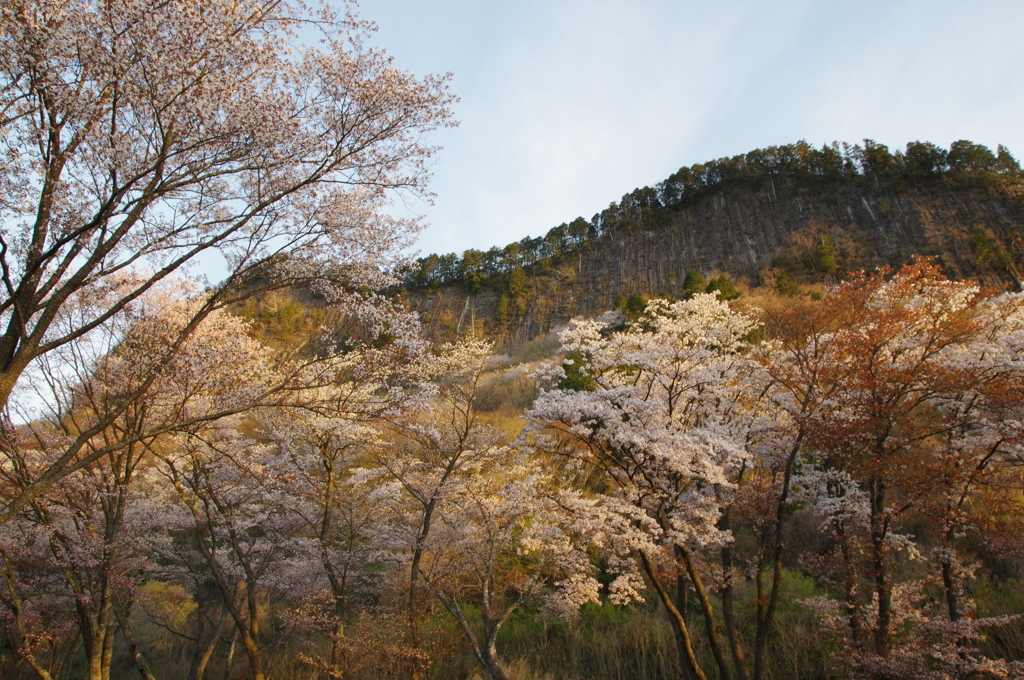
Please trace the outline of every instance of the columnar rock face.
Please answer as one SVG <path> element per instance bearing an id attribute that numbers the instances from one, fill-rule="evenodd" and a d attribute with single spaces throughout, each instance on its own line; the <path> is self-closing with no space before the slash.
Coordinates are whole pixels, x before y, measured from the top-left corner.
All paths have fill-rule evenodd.
<path id="1" fill-rule="evenodd" d="M 471 297 L 462 285 L 414 293 L 412 307 L 424 314 L 430 328 L 438 334 L 461 333 L 472 327 L 507 342 L 522 342 L 547 332 L 577 315 L 595 315 L 610 308 L 617 296 L 635 293 L 681 295 L 684 276 L 691 268 L 705 275 L 719 271 L 749 285 L 763 285 L 783 269 L 803 283 L 834 280 L 821 266 L 821 247 L 824 242 L 834 249 L 837 272 L 904 264 L 915 254 L 936 256 L 948 276 L 976 278 L 986 285 L 1019 287 L 1024 257 L 1024 192 L 1020 184 L 993 185 L 935 182 L 899 187 L 857 182 L 820 192 L 795 187 L 778 176 L 761 187 L 726 188 L 675 212 L 667 223 L 656 229 L 613 230 L 554 262 L 542 262 L 528 268 L 531 288 L 528 303 L 500 324 L 495 317 L 500 291 L 489 289 Z"/>

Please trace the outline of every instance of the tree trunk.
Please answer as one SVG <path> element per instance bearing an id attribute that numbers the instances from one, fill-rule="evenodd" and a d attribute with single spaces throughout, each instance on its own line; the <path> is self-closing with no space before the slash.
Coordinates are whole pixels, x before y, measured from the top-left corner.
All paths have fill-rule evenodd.
<path id="1" fill-rule="evenodd" d="M 891 610 L 891 591 L 888 581 L 885 541 L 886 535 L 886 524 L 883 517 L 884 511 L 885 484 L 882 479 L 875 477 L 870 484 L 872 565 L 877 603 L 877 621 L 874 638 L 875 653 L 881 656 L 887 656 L 890 644 Z"/>
<path id="2" fill-rule="evenodd" d="M 675 551 L 678 559 L 682 561 L 685 566 L 690 579 L 700 602 L 709 644 L 719 670 L 719 680 L 731 680 L 732 676 L 726 656 L 723 650 L 715 619 L 713 607 L 700 575 L 690 554 L 683 546 L 675 545 Z"/>
<path id="3" fill-rule="evenodd" d="M 347 666 L 347 656 L 344 643 L 345 637 L 345 623 L 339 622 L 335 629 L 332 642 L 331 665 L 328 671 L 328 675 L 331 680 L 344 680 L 348 677 Z"/>
<path id="4" fill-rule="evenodd" d="M 840 537 L 843 557 L 846 566 L 844 580 L 846 614 L 848 619 L 852 638 L 855 648 L 861 648 L 864 643 L 864 635 L 860 609 L 857 600 L 857 572 L 853 556 L 841 524 L 837 529 L 837 533 Z"/>
<path id="5" fill-rule="evenodd" d="M 686 648 L 688 641 L 684 638 L 677 625 L 671 625 L 676 645 L 678 657 L 680 660 L 680 673 L 682 680 L 695 680 L 695 677 L 689 664 L 682 661 L 686 658 Z M 675 602 L 681 618 L 685 622 L 688 618 L 688 591 L 686 577 L 684 573 L 680 572 L 677 576 L 676 581 L 676 595 Z"/>
<path id="6" fill-rule="evenodd" d="M 83 643 L 85 647 L 87 668 L 85 677 L 89 680 L 109 680 L 109 668 L 112 651 L 114 627 L 108 612 L 106 617 L 102 613 L 93 619 L 90 633 L 87 637 L 83 635 Z"/>
<path id="7" fill-rule="evenodd" d="M 237 641 L 239 636 L 239 630 L 236 625 L 228 651 L 224 669 L 223 680 L 230 680 L 234 653 L 235 653 Z"/>
<path id="8" fill-rule="evenodd" d="M 483 652 L 481 660 L 486 670 L 490 676 L 491 680 L 508 680 L 508 676 L 504 670 L 497 656 L 496 645 L 496 634 L 494 634 L 488 641 L 481 651 Z"/>
<path id="9" fill-rule="evenodd" d="M 249 661 L 252 680 L 265 680 L 260 651 L 257 641 L 249 631 L 242 629 L 240 632 L 244 648 Z"/>
<path id="10" fill-rule="evenodd" d="M 138 670 L 144 680 L 156 680 L 151 672 L 131 629 L 129 621 L 130 611 L 128 611 L 123 614 L 115 608 L 114 613 L 116 617 L 118 625 L 128 644 L 130 652 Z"/>
<path id="11" fill-rule="evenodd" d="M 681 649 L 680 656 L 681 677 L 685 679 L 691 677 L 697 680 L 708 680 L 701 668 L 693 649 L 691 640 L 685 618 L 677 607 L 660 581 L 656 569 L 644 552 L 640 551 L 639 555 L 645 571 L 669 614 L 670 621 L 673 627 L 673 631 L 677 638 L 677 646 Z"/>
<path id="12" fill-rule="evenodd" d="M 214 651 L 227 619 L 227 612 L 226 608 L 222 606 L 218 624 L 213 633 L 210 639 L 204 647 L 202 644 L 202 637 L 203 627 L 201 623 L 204 617 L 200 616 L 199 634 L 197 636 L 195 654 L 189 671 L 188 680 L 203 680 L 205 670 Z"/>
<path id="13" fill-rule="evenodd" d="M 942 575 L 946 598 L 948 615 L 951 622 L 957 622 L 961 618 L 960 614 L 959 599 L 955 582 L 954 566 L 948 552 L 942 561 Z M 951 524 L 946 534 L 947 550 L 952 551 L 955 538 L 955 530 Z"/>
<path id="14" fill-rule="evenodd" d="M 748 680 L 748 675 L 741 643 L 736 626 L 734 611 L 733 590 L 733 570 L 731 544 L 727 543 L 721 547 L 721 559 L 723 584 L 721 597 L 724 623 L 737 676 L 741 680 Z M 718 523 L 720 531 L 731 532 L 729 513 L 726 510 Z"/>
<path id="15" fill-rule="evenodd" d="M 764 680 L 765 672 L 765 660 L 768 636 L 773 622 L 775 610 L 781 591 L 784 546 L 783 533 L 785 513 L 792 482 L 794 466 L 801 450 L 804 433 L 802 428 L 798 433 L 788 455 L 783 473 L 783 480 L 777 504 L 773 536 L 771 544 L 772 552 L 772 584 L 767 604 L 763 604 L 763 558 L 759 560 L 757 570 L 757 591 L 758 597 L 756 631 L 754 655 L 754 680 Z"/>

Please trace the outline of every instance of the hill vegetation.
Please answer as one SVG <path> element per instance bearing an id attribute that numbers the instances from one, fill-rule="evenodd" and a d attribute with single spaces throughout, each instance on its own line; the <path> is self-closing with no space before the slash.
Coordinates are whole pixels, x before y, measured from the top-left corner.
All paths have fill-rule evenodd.
<path id="1" fill-rule="evenodd" d="M 283 680 L 602 679 L 761 680 L 805 678 L 974 680 L 1024 677 L 1022 484 L 1024 445 L 1024 296 L 992 285 L 1018 279 L 1019 169 L 1009 153 L 959 141 L 947 150 L 920 144 L 894 155 L 881 146 L 783 147 L 687 169 L 653 189 L 638 190 L 596 217 L 498 252 L 428 259 L 407 275 L 406 299 L 391 264 L 415 234 L 415 223 L 386 215 L 389 190 L 425 193 L 432 131 L 453 124 L 446 76 L 411 76 L 376 47 L 355 8 L 241 0 L 64 2 L 40 0 L 0 8 L 0 272 L 0 677 L 7 679 Z M 216 287 L 190 275 L 191 263 L 218 256 L 228 271 Z M 911 253 L 932 253 L 900 268 L 841 276 L 850 265 L 901 262 Z M 614 305 L 619 309 L 546 333 L 558 320 Z M 483 329 L 514 349 L 498 355 Z"/>
<path id="2" fill-rule="evenodd" d="M 842 272 L 906 264 L 914 254 L 935 256 L 950 276 L 975 278 L 989 285 L 1019 285 L 1024 249 L 1020 166 L 1005 146 L 993 151 L 968 141 L 955 142 L 947 149 L 925 142 L 912 142 L 902 151 L 891 152 L 886 146 L 867 140 L 861 145 L 832 143 L 819 149 L 801 142 L 685 167 L 656 186 L 634 190 L 588 220 L 581 218 L 553 227 L 545 236 L 525 238 L 508 246 L 423 257 L 403 277 L 412 308 L 422 313 L 434 335 L 452 337 L 476 322 L 479 331 L 504 342 L 523 342 L 562 324 L 577 314 L 596 314 L 633 295 L 681 297 L 694 290 L 693 273 L 712 280 L 724 274 L 741 287 L 774 286 L 789 292 L 835 280 Z"/>
<path id="3" fill-rule="evenodd" d="M 0 667 L 6 677 L 147 677 L 386 678 L 605 679 L 920 678 L 1017 678 L 1024 668 L 1020 464 L 1024 443 L 1021 408 L 1024 298 L 946 279 L 932 261 L 921 259 L 899 271 L 860 275 L 816 295 L 733 296 L 722 283 L 694 274 L 684 300 L 626 298 L 619 313 L 571 325 L 556 340 L 544 335 L 500 357 L 486 341 L 426 344 L 415 321 L 395 310 L 385 323 L 338 312 L 316 297 L 265 295 L 206 320 L 154 387 L 89 445 L 108 449 L 1 528 Z M 7 454 L 25 466 L 38 465 L 69 436 L 104 416 L 112 398 L 150 368 L 152 348 L 177 335 L 190 295 L 153 304 L 114 349 L 77 374 L 50 364 L 46 380 L 67 399 L 49 415 L 14 431 Z M 255 388 L 271 397 L 211 424 L 194 421 L 197 409 L 221 408 Z M 78 642 L 108 611 L 109 654 L 95 663 Z M 19 468 L 9 469 L 2 491 L 19 488 Z M 132 434 L 145 424 L 151 436 L 136 446 Z"/>

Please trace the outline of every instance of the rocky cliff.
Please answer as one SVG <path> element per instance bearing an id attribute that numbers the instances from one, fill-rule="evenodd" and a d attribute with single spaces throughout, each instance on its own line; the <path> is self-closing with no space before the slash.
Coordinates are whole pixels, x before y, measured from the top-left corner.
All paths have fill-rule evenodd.
<path id="1" fill-rule="evenodd" d="M 674 211 L 658 225 L 646 229 L 636 225 L 613 229 L 557 258 L 546 258 L 525 268 L 527 285 L 516 293 L 513 307 L 500 314 L 501 297 L 508 296 L 507 276 L 494 278 L 471 295 L 469 285 L 455 284 L 427 287 L 410 293 L 410 306 L 421 314 L 434 334 L 442 337 L 462 333 L 473 327 L 503 343 L 522 342 L 547 332 L 577 315 L 592 315 L 610 309 L 618 296 L 634 294 L 680 296 L 685 274 L 692 269 L 704 274 L 727 273 L 742 286 L 771 285 L 781 270 L 803 283 L 834 281 L 841 272 L 887 265 L 900 266 L 916 254 L 935 256 L 951 278 L 976 278 L 986 285 L 1019 287 L 1024 248 L 1024 186 L 1015 182 L 922 182 L 910 186 L 857 180 L 816 192 L 781 177 L 770 177 L 762 185 L 724 188 Z M 833 246 L 838 271 L 832 275 L 819 265 L 821 243 Z"/>

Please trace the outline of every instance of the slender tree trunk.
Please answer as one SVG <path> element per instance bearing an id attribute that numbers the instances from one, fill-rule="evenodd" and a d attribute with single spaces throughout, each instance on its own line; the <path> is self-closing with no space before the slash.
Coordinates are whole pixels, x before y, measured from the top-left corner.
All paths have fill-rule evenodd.
<path id="1" fill-rule="evenodd" d="M 722 604 L 723 618 L 737 677 L 741 680 L 749 680 L 741 642 L 736 625 L 734 610 L 733 569 L 731 544 L 725 543 L 721 549 L 722 576 L 723 580 L 722 593 Z M 720 530 L 727 532 L 731 531 L 730 515 L 725 510 L 718 524 Z"/>
<path id="2" fill-rule="evenodd" d="M 422 540 L 418 540 L 413 556 L 408 594 L 407 623 L 409 631 L 411 651 L 410 674 L 410 680 L 421 680 L 423 671 L 423 665 L 419 655 L 421 644 L 419 636 L 418 586 L 419 566 L 422 555 Z"/>
<path id="3" fill-rule="evenodd" d="M 691 640 L 685 618 L 673 601 L 669 594 L 659 580 L 656 569 L 646 554 L 640 550 L 639 555 L 645 571 L 669 614 L 670 620 L 677 638 L 677 644 L 681 649 L 680 657 L 681 677 L 686 678 L 692 677 L 698 680 L 708 680 L 700 666 L 693 649 Z"/>
<path id="4" fill-rule="evenodd" d="M 226 658 L 223 676 L 223 680 L 230 680 L 234 654 L 235 654 L 236 646 L 239 635 L 239 628 L 235 626 L 231 641 Z"/>
<path id="5" fill-rule="evenodd" d="M 113 608 L 111 605 L 107 616 L 108 620 L 105 626 L 106 631 L 104 636 L 102 657 L 101 664 L 102 680 L 109 680 L 113 649 L 115 638 L 115 623 L 113 613 Z"/>
<path id="6" fill-rule="evenodd" d="M 957 622 L 961 619 L 958 594 L 956 588 L 954 566 L 949 554 L 952 550 L 955 537 L 954 527 L 951 525 L 948 529 L 946 535 L 947 552 L 944 556 L 941 563 L 943 583 L 945 592 L 948 615 L 951 622 Z"/>
<path id="7" fill-rule="evenodd" d="M 209 553 L 206 548 L 200 546 L 224 600 L 224 604 L 235 624 L 235 637 L 232 642 L 232 655 L 234 650 L 236 641 L 240 637 L 249 662 L 253 680 L 265 680 L 258 639 L 259 633 L 258 611 L 255 598 L 255 585 L 249 581 L 245 582 L 247 611 L 243 611 L 233 600 L 235 593 L 227 584 L 217 564 L 215 556 Z"/>
<path id="8" fill-rule="evenodd" d="M 948 559 L 944 559 L 942 563 L 942 576 L 946 596 L 947 610 L 951 622 L 955 622 L 960 620 L 960 616 L 958 596 L 956 590 L 952 563 Z"/>
<path id="9" fill-rule="evenodd" d="M 114 628 L 109 605 L 105 605 L 101 610 L 99 614 L 92 619 L 88 638 L 83 634 L 83 640 L 86 650 L 86 660 L 87 664 L 86 677 L 90 680 L 109 680 L 109 668 L 112 655 Z"/>
<path id="10" fill-rule="evenodd" d="M 836 530 L 841 542 L 841 547 L 845 568 L 844 582 L 845 598 L 845 609 L 851 632 L 851 637 L 856 648 L 861 648 L 864 643 L 864 633 L 860 610 L 857 600 L 857 572 L 853 554 L 841 523 Z"/>
<path id="11" fill-rule="evenodd" d="M 456 602 L 435 592 L 442 603 L 456 621 L 461 629 L 465 638 L 478 661 L 487 672 L 492 680 L 510 680 L 499 659 L 496 648 L 496 637 L 505 619 L 495 621 L 489 618 L 485 609 L 481 612 L 484 636 L 482 645 Z"/>
<path id="12" fill-rule="evenodd" d="M 319 533 L 319 540 L 321 551 L 321 561 L 329 582 L 334 602 L 334 608 L 337 621 L 332 639 L 331 660 L 327 675 L 333 680 L 342 680 L 348 677 L 348 662 L 345 641 L 345 634 L 347 614 L 347 570 L 343 570 L 342 575 L 338 574 L 330 557 L 331 530 L 333 517 L 332 501 L 334 497 L 336 482 L 334 462 L 329 448 L 323 449 L 322 463 L 326 478 L 326 485 L 323 497 L 323 513 Z"/>
<path id="13" fill-rule="evenodd" d="M 196 631 L 194 641 L 194 645 L 188 673 L 187 680 L 197 680 L 197 672 L 201 657 L 204 651 L 203 641 L 206 631 L 203 601 L 197 599 L 196 620 Z"/>
<path id="14" fill-rule="evenodd" d="M 491 680 L 508 680 L 508 677 L 497 656 L 496 643 L 496 634 L 488 639 L 482 650 L 482 663 L 490 676 Z"/>
<path id="15" fill-rule="evenodd" d="M 250 672 L 253 680 L 265 680 L 265 675 L 262 666 L 262 660 L 258 643 L 256 639 L 248 630 L 243 629 L 239 631 L 242 642 L 250 664 Z"/>
<path id="16" fill-rule="evenodd" d="M 801 450 L 804 433 L 802 428 L 798 433 L 788 455 L 783 473 L 783 482 L 775 510 L 776 516 L 771 544 L 772 554 L 772 584 L 770 593 L 767 599 L 767 604 L 763 604 L 763 558 L 759 560 L 757 570 L 757 584 L 758 598 L 754 662 L 754 680 L 764 680 L 767 642 L 774 620 L 775 609 L 781 592 L 783 560 L 785 548 L 783 537 L 784 519 L 795 465 Z"/>
<path id="17" fill-rule="evenodd" d="M 130 610 L 123 614 L 115 608 L 114 613 L 116 617 L 118 625 L 128 644 L 130 652 L 140 674 L 144 680 L 156 680 L 151 672 L 131 629 L 129 620 L 130 614 Z"/>
<path id="18" fill-rule="evenodd" d="M 339 622 L 336 627 L 333 635 L 331 659 L 331 665 L 328 671 L 329 677 L 333 680 L 344 680 L 348 677 L 347 660 L 347 654 L 344 643 L 345 639 L 345 623 Z"/>
<path id="19" fill-rule="evenodd" d="M 196 647 L 189 673 L 188 680 L 203 680 L 206 668 L 214 651 L 227 619 L 227 612 L 226 608 L 222 606 L 218 623 L 210 639 L 204 646 L 202 643 L 202 624 L 200 624 L 199 632 L 196 642 Z M 202 616 L 199 621 L 203 621 Z"/>
<path id="20" fill-rule="evenodd" d="M 719 636 L 713 608 L 708 594 L 703 584 L 702 579 L 690 554 L 683 546 L 675 545 L 676 557 L 681 560 L 686 568 L 688 575 L 700 602 L 709 644 L 719 670 L 719 680 L 731 680 L 732 674 Z"/>
<path id="21" fill-rule="evenodd" d="M 871 480 L 870 487 L 872 565 L 877 603 L 877 621 L 874 638 L 874 647 L 877 654 L 884 656 L 888 654 L 890 643 L 891 611 L 891 590 L 888 579 L 885 543 L 886 533 L 886 524 L 884 518 L 884 507 L 885 487 L 883 479 L 876 477 Z"/>
<path id="22" fill-rule="evenodd" d="M 686 657 L 686 646 L 688 642 L 681 633 L 678 626 L 672 625 L 671 627 L 674 635 L 680 666 L 682 680 L 696 680 L 689 664 L 683 661 Z M 683 621 L 688 621 L 688 603 L 689 597 L 686 576 L 681 571 L 676 577 L 676 606 Z"/>
<path id="23" fill-rule="evenodd" d="M 255 595 L 247 592 L 246 596 L 248 608 L 248 612 L 243 612 L 233 600 L 235 593 L 227 585 L 213 555 L 209 554 L 204 547 L 203 551 L 224 600 L 224 604 L 235 624 L 235 636 L 232 641 L 231 654 L 233 655 L 237 638 L 241 638 L 245 652 L 248 658 L 253 680 L 265 680 L 258 640 L 259 631 L 258 620 L 254 617 L 259 614 L 255 606 Z M 247 591 L 254 588 L 251 583 L 245 583 Z M 245 613 L 252 617 L 247 620 Z"/>
<path id="24" fill-rule="evenodd" d="M 102 640 L 101 636 L 93 634 L 87 638 L 83 637 L 83 642 L 86 653 L 86 676 L 87 680 L 102 680 L 101 664 L 102 654 Z"/>

